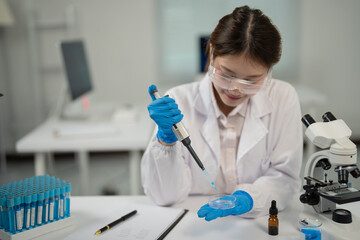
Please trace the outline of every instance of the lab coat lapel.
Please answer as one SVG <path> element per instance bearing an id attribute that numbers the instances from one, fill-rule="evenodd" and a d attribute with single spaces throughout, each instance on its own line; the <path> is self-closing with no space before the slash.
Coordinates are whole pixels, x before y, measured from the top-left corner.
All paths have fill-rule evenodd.
<path id="1" fill-rule="evenodd" d="M 205 141 L 208 145 L 212 152 L 216 160 L 217 167 L 219 165 L 220 157 L 220 146 L 219 131 L 216 117 L 214 109 L 211 100 L 211 91 L 210 87 L 211 85 L 209 81 L 207 74 L 206 76 L 201 82 L 199 88 L 199 94 L 194 102 L 194 106 L 197 111 L 202 115 L 204 121 L 200 132 Z"/>
<path id="2" fill-rule="evenodd" d="M 268 96 L 265 91 L 261 92 L 254 96 L 250 99 L 241 135 L 238 149 L 237 158 L 237 162 L 247 153 L 259 142 L 265 137 L 268 132 L 267 128 L 264 124 L 261 119 L 266 115 L 271 113 L 272 109 L 272 105 Z"/>

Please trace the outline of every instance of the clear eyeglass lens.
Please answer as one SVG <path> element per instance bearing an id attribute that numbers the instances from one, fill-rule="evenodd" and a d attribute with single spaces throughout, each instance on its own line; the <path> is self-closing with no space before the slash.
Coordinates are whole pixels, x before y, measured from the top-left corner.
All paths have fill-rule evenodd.
<path id="1" fill-rule="evenodd" d="M 253 81 L 238 79 L 223 75 L 220 71 L 216 70 L 215 67 L 210 65 L 209 68 L 209 75 L 212 82 L 219 87 L 220 87 L 227 90 L 237 90 L 243 93 L 248 94 L 254 94 L 258 92 L 261 88 L 265 86 L 270 79 L 271 77 L 271 68 L 269 71 L 267 75 L 263 78 L 259 80 Z"/>

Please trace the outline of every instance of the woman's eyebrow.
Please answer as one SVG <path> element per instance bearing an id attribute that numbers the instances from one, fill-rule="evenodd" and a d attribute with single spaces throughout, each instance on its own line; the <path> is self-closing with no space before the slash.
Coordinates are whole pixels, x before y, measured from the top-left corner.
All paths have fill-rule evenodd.
<path id="1" fill-rule="evenodd" d="M 230 69 L 229 69 L 226 67 L 222 65 L 220 65 L 221 68 L 230 73 L 236 75 L 236 73 Z M 257 75 L 253 75 L 245 76 L 248 78 L 255 78 L 263 76 L 263 74 L 259 74 Z"/>

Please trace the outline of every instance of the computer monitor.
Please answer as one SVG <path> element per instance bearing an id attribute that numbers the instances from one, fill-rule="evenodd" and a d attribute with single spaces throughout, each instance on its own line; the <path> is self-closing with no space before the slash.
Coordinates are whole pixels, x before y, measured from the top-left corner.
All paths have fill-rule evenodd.
<path id="1" fill-rule="evenodd" d="M 85 47 L 83 41 L 79 40 L 74 41 L 67 41 L 61 43 L 61 47 L 63 58 L 64 65 L 66 72 L 69 89 L 71 97 L 73 101 L 91 91 L 93 88 L 91 77 L 87 60 Z"/>
<path id="2" fill-rule="evenodd" d="M 200 73 L 205 73 L 206 71 L 207 58 L 206 47 L 207 43 L 209 40 L 210 36 L 200 36 L 199 41 L 200 59 L 200 70 L 199 68 Z"/>

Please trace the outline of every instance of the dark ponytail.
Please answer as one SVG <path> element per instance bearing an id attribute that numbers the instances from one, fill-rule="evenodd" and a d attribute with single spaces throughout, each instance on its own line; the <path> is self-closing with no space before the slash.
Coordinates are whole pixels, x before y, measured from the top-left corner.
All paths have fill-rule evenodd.
<path id="1" fill-rule="evenodd" d="M 261 10 L 256 9 L 252 9 L 247 6 L 243 6 L 235 9 L 232 13 L 227 15 L 220 19 L 218 24 L 211 35 L 207 45 L 208 61 L 209 64 L 210 50 L 210 43 L 212 46 L 213 56 L 229 55 L 244 54 L 249 59 L 269 68 L 279 62 L 281 55 L 281 37 L 279 32 L 276 27 L 267 16 L 263 14 Z"/>

